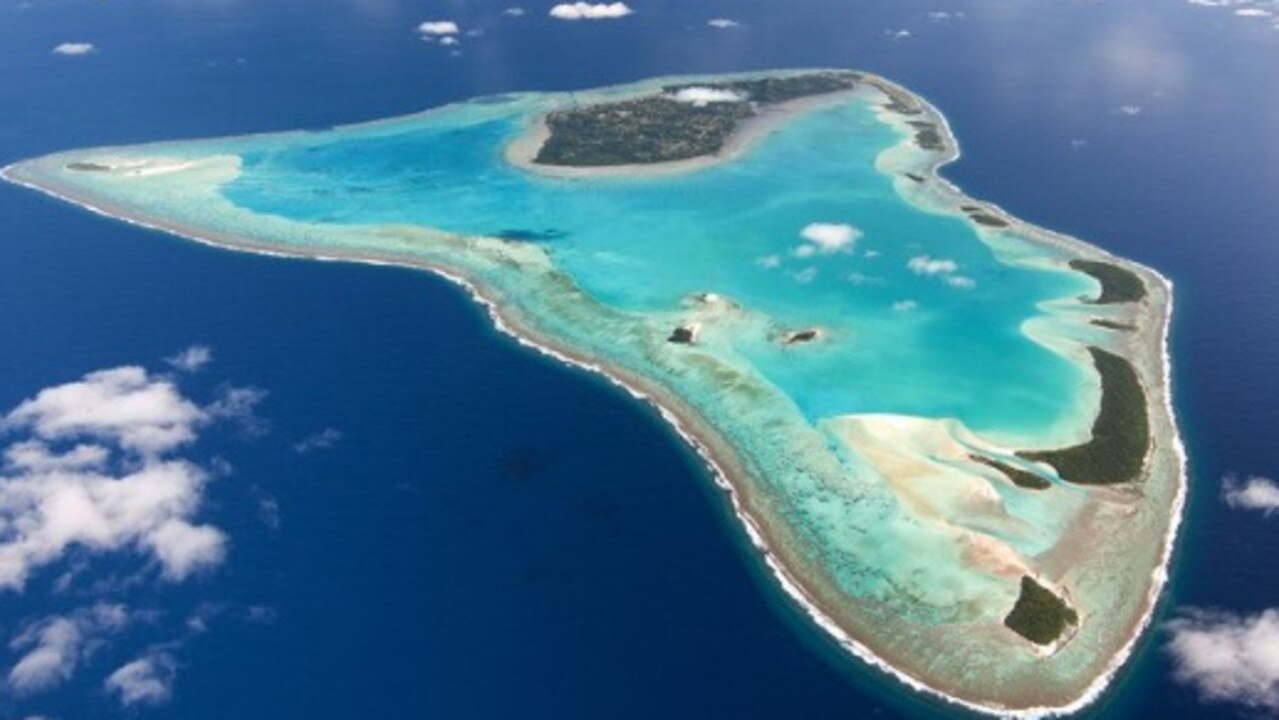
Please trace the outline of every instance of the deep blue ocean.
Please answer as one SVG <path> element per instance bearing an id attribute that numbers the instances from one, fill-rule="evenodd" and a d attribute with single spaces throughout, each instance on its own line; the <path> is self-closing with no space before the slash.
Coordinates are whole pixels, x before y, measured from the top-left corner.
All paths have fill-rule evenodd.
<path id="1" fill-rule="evenodd" d="M 266 434 L 210 428 L 189 456 L 235 468 L 209 485 L 203 517 L 228 532 L 231 552 L 217 571 L 181 584 L 150 583 L 118 590 L 127 603 L 160 611 L 128 636 L 86 655 L 77 674 L 54 692 L 27 696 L 0 691 L 0 717 L 354 718 L 959 717 L 842 654 L 783 598 L 759 567 L 698 461 L 652 411 L 597 378 L 552 363 L 497 333 L 481 310 L 445 281 L 405 270 L 273 259 L 214 250 L 95 216 L 9 185 L 0 185 L 0 412 L 47 386 L 131 362 L 161 369 L 162 358 L 196 342 L 212 347 L 216 361 L 182 387 L 204 398 L 226 382 L 263 388 Z M 881 73 L 923 94 L 948 115 L 965 155 L 944 173 L 974 195 L 1157 268 L 1176 282 L 1175 401 L 1193 464 L 1189 513 L 1161 621 L 1195 606 L 1248 614 L 1279 604 L 1279 577 L 1272 564 L 1279 523 L 1220 502 L 1223 475 L 1278 473 L 1279 320 L 1279 34 L 1269 21 L 1179 2 L 848 2 L 837 0 L 634 0 L 635 15 L 615 21 L 554 22 L 540 4 L 513 18 L 503 2 L 147 0 L 0 0 L 0 164 L 72 147 L 318 127 L 400 114 L 481 94 L 604 86 L 660 74 L 842 65 Z M 1156 628 L 1091 718 L 1251 716 L 1233 705 L 1205 703 L 1172 679 L 1164 629 Z M 161 706 L 123 710 L 102 690 L 102 676 L 148 644 L 174 637 L 193 611 L 209 625 L 180 645 L 174 697 Z M 59 594 L 48 569 L 21 592 L 0 592 L 0 631 L 6 639 L 25 617 L 66 611 L 95 599 L 89 589 Z M 451 48 L 421 41 L 414 27 L 443 18 L 480 33 Z M 328 427 L 343 435 L 332 447 L 300 455 L 293 444 Z M 91 41 L 97 51 L 77 57 L 50 53 L 56 44 Z M 713 17 L 734 18 L 740 27 L 708 28 Z M 113 578 L 115 560 L 92 567 Z"/>

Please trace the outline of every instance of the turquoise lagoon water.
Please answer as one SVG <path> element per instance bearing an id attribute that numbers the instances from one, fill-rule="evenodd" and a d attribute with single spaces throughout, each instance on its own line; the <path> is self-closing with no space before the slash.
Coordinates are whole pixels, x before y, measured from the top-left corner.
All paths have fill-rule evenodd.
<path id="1" fill-rule="evenodd" d="M 1014 438 L 1050 445 L 1086 436 L 1097 404 L 1093 371 L 1029 338 L 1026 322 L 1053 316 L 1052 330 L 1076 335 L 1088 316 L 1068 300 L 1096 289 L 1084 276 L 1047 264 L 1059 251 L 1006 232 L 983 238 L 962 213 L 912 205 L 875 161 L 906 138 L 878 113 L 884 97 L 869 89 L 851 100 L 791 119 L 735 160 L 682 175 L 564 180 L 518 169 L 505 162 L 503 151 L 533 117 L 565 101 L 565 96 L 530 95 L 451 106 L 431 113 L 330 130 L 81 151 L 45 158 L 18 169 L 145 221 L 176 224 L 189 231 L 311 253 L 350 252 L 439 264 L 478 282 L 524 328 L 582 355 L 647 379 L 686 402 L 737 452 L 751 513 L 788 567 L 854 635 L 913 675 L 988 702 L 1035 687 L 1060 700 L 1073 699 L 1105 658 L 1105 638 L 1122 637 L 1143 600 L 1127 581 L 1149 573 L 1148 557 L 1086 558 L 1072 595 L 1081 608 L 1119 608 L 1082 625 L 1081 636 L 1047 661 L 1011 639 L 1000 623 L 1017 596 L 1017 574 L 1034 571 L 1037 556 L 1055 547 L 1089 499 L 1086 492 L 1060 484 L 1054 492 L 1028 494 L 980 473 L 959 450 L 937 450 L 937 443 L 970 442 L 953 425 L 923 424 L 923 435 L 881 437 L 878 459 L 851 437 L 850 417 L 891 415 L 954 420 L 988 440 Z M 806 251 L 802 231 L 813 222 L 852 226 L 858 240 L 832 252 Z M 72 161 L 147 165 L 147 172 L 77 172 L 66 168 Z M 672 328 L 696 321 L 703 333 L 692 348 L 666 342 Z M 787 346 L 779 338 L 804 327 L 822 329 L 821 341 Z"/>
<path id="2" fill-rule="evenodd" d="M 830 340 L 810 347 L 783 347 L 765 332 L 735 337 L 731 348 L 794 400 L 810 420 L 866 412 L 959 418 L 974 430 L 1035 436 L 1072 417 L 1082 373 L 1076 365 L 1029 339 L 1019 329 L 1041 302 L 1089 291 L 1087 282 L 1076 275 L 1002 263 L 963 218 L 921 212 L 895 192 L 892 178 L 874 168 L 877 154 L 900 141 L 900 133 L 877 118 L 873 101 L 864 98 L 792 120 L 740 160 L 681 176 L 631 179 L 555 179 L 521 171 L 503 161 L 502 149 L 523 130 L 528 106 L 517 102 L 509 114 L 475 119 L 466 111 L 429 114 L 384 124 L 254 140 L 248 149 L 226 146 L 244 157 L 241 176 L 223 188 L 224 196 L 243 209 L 309 223 L 366 225 L 416 224 L 461 234 L 519 236 L 541 244 L 577 284 L 602 303 L 629 313 L 674 312 L 693 293 L 714 292 L 771 319 L 779 330 L 821 326 Z M 795 256 L 803 227 L 814 222 L 850 224 L 865 233 L 850 251 L 804 258 Z M 953 261 L 959 268 L 949 275 L 917 275 L 907 264 L 919 256 Z M 955 287 L 947 277 L 969 278 L 973 287 Z"/>
<path id="3" fill-rule="evenodd" d="M 214 251 L 95 217 L 3 184 L 0 386 L 8 408 L 41 387 L 115 364 L 153 360 L 197 340 L 214 345 L 218 365 L 208 381 L 252 382 L 269 389 L 274 436 L 235 456 L 236 477 L 214 483 L 210 520 L 230 531 L 235 545 L 228 568 L 182 597 L 274 603 L 281 612 L 276 628 L 215 633 L 185 654 L 174 700 L 159 710 L 122 711 L 100 690 L 101 677 L 145 645 L 142 637 L 93 655 L 71 686 L 34 698 L 5 697 L 5 716 L 244 718 L 292 716 L 570 717 L 955 717 L 828 648 L 781 603 L 769 613 L 775 582 L 758 593 L 716 522 L 719 496 L 702 497 L 703 474 L 650 413 L 590 377 L 515 348 L 450 287 L 417 273 L 347 265 L 282 261 Z M 824 65 L 872 68 L 927 94 L 953 120 L 966 156 L 945 173 L 969 191 L 1160 269 L 1178 282 L 1173 348 L 1179 413 L 1194 459 L 1191 512 L 1160 622 L 1188 606 L 1252 613 L 1275 604 L 1274 521 L 1220 503 L 1216 479 L 1228 472 L 1274 474 L 1279 458 L 1271 430 L 1279 420 L 1275 225 L 1279 144 L 1265 100 L 1279 98 L 1279 36 L 1262 21 L 1185 3 L 947 3 L 961 21 L 931 22 L 918 4 L 804 2 L 646 3 L 622 22 L 585 24 L 500 16 L 507 2 L 458 5 L 455 19 L 486 30 L 453 59 L 409 30 L 430 15 L 421 3 L 85 3 L 57 0 L 1 7 L 0 164 L 74 147 L 312 127 L 398 114 L 488 92 L 593 87 L 660 74 Z M 1175 682 L 1167 632 L 1155 630 L 1109 698 L 1084 717 L 1253 717 L 1256 711 L 1196 700 L 1193 687 Z M 72 608 L 84 598 L 33 593 L 5 596 L 10 638 L 21 618 Z M 287 445 L 318 424 L 333 423 L 347 434 L 337 454 L 299 462 Z M 247 485 L 256 483 L 281 497 L 283 532 L 257 532 Z M 544 458 L 538 471 L 518 482 L 491 477 L 506 451 L 530 448 Z M 1150 63 L 1116 69 L 1103 41 L 1144 38 Z M 180 630 L 181 606 L 167 586 L 139 585 L 125 600 L 161 606 Z M 101 52 L 73 60 L 48 53 L 54 43 L 95 41 Z M 700 27 L 714 13 L 742 21 L 731 33 Z M 1110 111 L 1136 99 L 1145 107 L 1137 118 Z M 885 38 L 884 28 L 913 30 L 904 43 Z"/>

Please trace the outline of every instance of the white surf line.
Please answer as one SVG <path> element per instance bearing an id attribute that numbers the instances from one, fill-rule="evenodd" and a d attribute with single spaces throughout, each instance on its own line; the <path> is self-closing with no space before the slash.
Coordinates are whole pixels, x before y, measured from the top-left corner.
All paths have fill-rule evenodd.
<path id="1" fill-rule="evenodd" d="M 1173 452 L 1179 469 L 1177 489 L 1168 528 L 1164 536 L 1161 561 L 1152 571 L 1144 613 L 1132 633 L 1101 674 L 1088 686 L 1077 700 L 1064 706 L 998 712 L 999 715 L 1033 718 L 1069 715 L 1081 710 L 1101 697 L 1132 656 L 1139 641 L 1152 624 L 1159 600 L 1170 577 L 1169 569 L 1184 515 L 1189 481 L 1187 455 L 1177 421 L 1173 402 L 1170 340 L 1174 301 L 1172 282 L 1156 270 L 1136 261 L 1118 257 L 1101 248 L 1079 238 L 1049 230 L 1021 220 L 997 204 L 973 198 L 939 174 L 939 169 L 961 158 L 960 146 L 945 115 L 920 95 L 881 77 L 868 75 L 916 100 L 928 115 L 943 128 L 948 150 L 924 169 L 926 180 L 939 183 L 961 204 L 966 201 L 992 208 L 1018 228 L 1026 230 L 1032 241 L 1041 239 L 1050 245 L 1065 244 L 1073 250 L 1093 252 L 1122 264 L 1136 266 L 1155 278 L 1163 286 L 1166 296 L 1161 336 L 1162 384 L 1164 407 L 1172 429 Z M 962 700 L 959 704 L 981 711 L 989 711 L 983 706 L 974 707 Z"/>
<path id="2" fill-rule="evenodd" d="M 265 256 L 410 268 L 431 272 L 461 287 L 473 299 L 484 307 L 497 329 L 523 345 L 565 364 L 599 374 L 635 398 L 649 404 L 704 461 L 716 485 L 728 494 L 733 511 L 784 592 L 823 630 L 846 651 L 916 691 L 963 708 L 999 717 L 1035 719 L 1073 714 L 1099 699 L 1131 656 L 1139 639 L 1152 623 L 1155 608 L 1168 579 L 1168 569 L 1182 518 L 1188 481 L 1185 450 L 1175 420 L 1172 402 L 1169 341 L 1172 313 L 1172 283 L 1156 271 L 1133 261 L 1121 260 L 1144 268 L 1164 284 L 1167 295 L 1162 341 L 1164 400 L 1174 432 L 1174 450 L 1182 470 L 1169 528 L 1165 536 L 1162 562 L 1153 570 L 1145 615 L 1119 652 L 1077 700 L 1065 705 L 1017 709 L 975 702 L 952 696 L 902 671 L 850 635 L 820 608 L 777 558 L 754 518 L 745 511 L 738 489 L 701 439 L 684 425 L 686 421 L 652 395 L 612 374 L 602 365 L 585 361 L 515 329 L 473 281 L 429 262 L 368 257 L 357 254 L 329 254 L 272 248 L 257 244 L 214 239 L 190 228 L 168 226 L 113 212 L 91 202 L 15 176 L 16 163 L 0 170 L 0 178 L 128 224 L 181 237 L 204 245 Z M 889 85 L 917 101 L 944 129 L 948 150 L 944 157 L 923 169 L 929 180 L 942 183 L 955 197 L 996 208 L 1002 215 L 1031 231 L 1067 240 L 1104 255 L 1108 253 L 1080 239 L 1052 232 L 1019 220 L 992 203 L 975 200 L 938 174 L 939 168 L 960 157 L 959 146 L 944 115 L 922 97 L 881 77 L 863 73 L 864 77 Z"/>

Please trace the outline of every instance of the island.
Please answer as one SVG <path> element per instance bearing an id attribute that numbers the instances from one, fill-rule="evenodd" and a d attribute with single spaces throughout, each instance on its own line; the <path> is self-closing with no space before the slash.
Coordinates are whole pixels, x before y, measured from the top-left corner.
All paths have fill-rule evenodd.
<path id="1" fill-rule="evenodd" d="M 923 98 L 879 76 L 844 69 L 809 69 L 658 79 L 589 91 L 489 96 L 416 114 L 328 129 L 74 150 L 18 163 L 3 170 L 4 178 L 117 219 L 222 248 L 270 255 L 414 267 L 455 282 L 486 308 L 497 327 L 536 352 L 608 378 L 657 412 L 702 458 L 740 524 L 743 553 L 770 573 L 789 604 L 829 638 L 832 662 L 865 662 L 923 692 L 984 713 L 1065 714 L 1096 700 L 1131 654 L 1164 585 L 1185 496 L 1185 458 L 1171 408 L 1167 346 L 1173 288 L 1158 272 L 1092 245 L 1015 218 L 990 201 L 971 198 L 938 174 L 959 150 L 945 117 Z"/>
<path id="2" fill-rule="evenodd" d="M 746 120 L 759 117 L 762 111 L 788 102 L 853 89 L 859 78 L 852 72 L 821 72 L 797 75 L 734 80 L 700 84 L 665 85 L 660 93 L 609 103 L 592 103 L 549 113 L 546 117 L 547 136 L 538 150 L 533 162 L 544 165 L 587 167 L 662 163 L 718 154 Z"/>
<path id="3" fill-rule="evenodd" d="M 1067 636 L 1067 631 L 1078 624 L 1078 615 L 1062 599 L 1029 576 L 1024 576 L 1021 582 L 1020 593 L 1016 603 L 1005 620 L 1006 626 L 1034 643 L 1045 646 L 1060 642 Z"/>

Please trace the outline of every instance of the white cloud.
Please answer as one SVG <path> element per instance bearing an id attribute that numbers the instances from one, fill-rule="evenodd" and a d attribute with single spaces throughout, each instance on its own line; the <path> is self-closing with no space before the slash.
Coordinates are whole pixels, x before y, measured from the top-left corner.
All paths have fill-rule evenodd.
<path id="1" fill-rule="evenodd" d="M 502 11 L 504 15 L 511 17 L 523 17 L 527 12 L 521 7 L 509 7 Z"/>
<path id="2" fill-rule="evenodd" d="M 211 475 L 196 464 L 169 455 L 195 438 L 196 430 L 221 419 L 241 419 L 251 412 L 262 392 L 230 388 L 219 401 L 202 408 L 179 393 L 171 376 L 152 375 L 137 366 L 91 372 L 78 381 L 44 389 L 0 419 L 0 436 L 7 441 L 0 466 L 0 590 L 21 591 L 35 571 L 71 557 L 70 567 L 53 584 L 64 589 L 99 555 L 110 552 L 132 553 L 146 558 L 164 580 L 174 583 L 223 562 L 228 541 L 221 530 L 196 519 Z M 24 695 L 50 689 L 73 678 L 79 667 L 118 634 L 134 624 L 157 622 L 160 613 L 105 602 L 23 623 L 8 645 L 16 657 L 4 680 L 13 694 Z M 104 686 L 125 705 L 161 702 L 170 696 L 177 665 L 171 653 L 185 641 L 180 639 L 151 650 L 110 674 Z M 108 578 L 89 591 L 95 593 L 120 592 L 145 580 L 147 573 L 132 573 L 124 579 Z M 197 632 L 203 621 L 189 625 L 188 632 Z"/>
<path id="3" fill-rule="evenodd" d="M 1267 516 L 1279 510 L 1279 484 L 1267 477 L 1253 476 L 1241 482 L 1238 478 L 1228 477 L 1223 480 L 1222 498 L 1230 507 L 1234 508 L 1260 511 Z"/>
<path id="4" fill-rule="evenodd" d="M 146 460 L 138 467 L 116 475 L 95 471 L 33 471 L 0 477 L 0 526 L 8 531 L 0 545 L 0 589 L 22 590 L 31 571 L 59 560 L 74 546 L 100 552 L 129 549 L 152 554 L 160 562 L 165 579 L 179 581 L 197 570 L 217 564 L 224 554 L 225 536 L 214 527 L 193 525 L 191 521 L 199 506 L 207 476 L 199 467 L 184 461 Z"/>
<path id="5" fill-rule="evenodd" d="M 885 33 L 890 39 L 895 41 L 904 40 L 912 37 L 912 31 L 905 29 L 900 29 L 895 31 L 885 31 Z"/>
<path id="6" fill-rule="evenodd" d="M 82 56 L 93 52 L 97 49 L 92 43 L 82 42 L 68 42 L 57 45 L 52 51 L 53 53 L 66 56 Z"/>
<path id="7" fill-rule="evenodd" d="M 727 29 L 740 27 L 741 23 L 735 20 L 727 18 L 715 18 L 707 21 L 708 26 L 718 29 Z"/>
<path id="8" fill-rule="evenodd" d="M 138 704 L 157 705 L 170 699 L 178 665 L 172 655 L 162 650 L 149 653 L 120 667 L 105 679 L 104 686 L 108 692 L 115 693 L 123 706 L 130 706 Z"/>
<path id="9" fill-rule="evenodd" d="M 251 387 L 226 387 L 216 401 L 207 406 L 203 411 L 208 420 L 230 420 L 237 424 L 244 433 L 250 435 L 264 435 L 269 429 L 268 423 L 256 415 L 256 408 L 267 396 L 266 391 Z"/>
<path id="10" fill-rule="evenodd" d="M 223 614 L 225 608 L 221 604 L 211 603 L 201 603 L 186 617 L 185 625 L 188 632 L 192 635 L 199 635 L 209 631 L 211 622 Z"/>
<path id="11" fill-rule="evenodd" d="M 267 606 L 256 605 L 248 607 L 245 617 L 246 621 L 257 624 L 273 624 L 278 618 L 278 612 L 275 608 Z"/>
<path id="12" fill-rule="evenodd" d="M 1204 700 L 1236 703 L 1252 708 L 1279 712 L 1279 610 L 1269 609 L 1255 615 L 1243 616 L 1224 613 L 1195 612 L 1167 624 L 1172 636 L 1166 648 L 1174 663 L 1174 677 L 1180 682 L 1194 687 Z"/>
<path id="13" fill-rule="evenodd" d="M 211 349 L 207 346 L 196 344 L 176 354 L 165 359 L 166 363 L 178 370 L 184 372 L 196 372 L 214 360 Z"/>
<path id="14" fill-rule="evenodd" d="M 730 102 L 740 102 L 746 99 L 743 95 L 730 90 L 699 86 L 681 88 L 668 96 L 677 102 L 688 103 L 701 108 L 711 103 Z"/>
<path id="15" fill-rule="evenodd" d="M 1101 81 L 1113 92 L 1137 93 L 1178 91 L 1190 82 L 1190 69 L 1185 48 L 1171 39 L 1165 27 L 1148 16 L 1134 14 L 1120 16 L 1100 27 L 1087 43 L 1083 52 L 1087 59 L 1079 68 L 1091 67 L 1093 63 L 1106 69 L 1107 78 Z M 1099 79 L 1092 73 L 1081 73 L 1072 81 L 1084 83 L 1095 90 Z"/>
<path id="16" fill-rule="evenodd" d="M 258 503 L 258 517 L 266 526 L 272 529 L 278 529 L 281 523 L 280 508 L 278 500 L 269 496 L 264 496 L 259 498 Z"/>
<path id="17" fill-rule="evenodd" d="M 53 618 L 39 627 L 21 635 L 13 648 L 18 649 L 28 644 L 34 645 L 11 670 L 8 678 L 9 686 L 19 693 L 30 693 L 49 688 L 71 678 L 79 659 L 82 634 L 74 621 L 64 618 Z"/>
<path id="18" fill-rule="evenodd" d="M 1189 4 L 1206 7 L 1217 8 L 1232 8 L 1231 12 L 1238 17 L 1248 19 L 1256 19 L 1269 23 L 1272 29 L 1279 30 L 1279 3 L 1275 0 L 1188 0 Z"/>
<path id="19" fill-rule="evenodd" d="M 789 274 L 797 282 L 801 284 L 806 284 L 811 283 L 816 277 L 819 271 L 814 267 L 809 267 Z"/>
<path id="20" fill-rule="evenodd" d="M 29 434 L 15 439 L 3 452 L 4 464 L 0 476 L 0 590 L 22 590 L 33 571 L 58 561 L 73 549 L 101 552 L 132 551 L 151 558 L 158 564 L 163 578 L 175 582 L 220 563 L 225 555 L 226 537 L 219 529 L 195 521 L 210 474 L 191 462 L 164 456 L 196 438 L 197 428 L 221 419 L 248 422 L 262 391 L 232 388 L 208 408 L 201 408 L 180 394 L 170 378 L 150 375 L 142 368 L 128 366 L 86 374 L 81 380 L 44 389 L 4 417 L 0 432 Z M 91 440 L 67 447 L 68 442 Z"/>
<path id="21" fill-rule="evenodd" d="M 796 254 L 802 256 L 809 256 L 815 253 L 827 255 L 851 250 L 852 246 L 863 234 L 860 230 L 851 225 L 845 224 L 821 223 L 811 223 L 801 230 L 800 235 L 808 244 L 797 247 Z"/>
<path id="22" fill-rule="evenodd" d="M 1142 112 L 1142 108 L 1140 105 L 1130 104 L 1122 105 L 1116 108 L 1117 113 L 1128 116 L 1134 116 L 1138 115 Z"/>
<path id="23" fill-rule="evenodd" d="M 942 22 L 954 19 L 962 19 L 966 17 L 965 13 L 962 11 L 933 11 L 928 13 L 928 18 L 935 22 Z"/>
<path id="24" fill-rule="evenodd" d="M 294 451 L 300 454 L 306 454 L 316 450 L 326 449 L 331 447 L 343 438 L 343 433 L 336 429 L 330 427 L 304 438 L 293 445 Z"/>
<path id="25" fill-rule="evenodd" d="M 226 536 L 218 529 L 208 525 L 193 525 L 184 519 L 168 519 L 141 538 L 144 546 L 149 547 L 161 563 L 163 575 L 168 580 L 177 582 L 202 569 L 220 564 L 225 555 Z"/>
<path id="26" fill-rule="evenodd" d="M 447 36 L 443 37 L 439 40 L 440 45 L 449 46 L 458 45 L 460 42 L 456 37 Z"/>
<path id="27" fill-rule="evenodd" d="M 971 289 L 976 286 L 976 282 L 970 277 L 954 275 L 946 278 L 946 283 L 952 287 L 963 289 Z"/>
<path id="28" fill-rule="evenodd" d="M 81 609 L 64 616 L 50 616 L 28 626 L 10 642 L 10 649 L 25 653 L 10 670 L 7 680 L 11 689 L 20 694 L 29 694 L 51 688 L 71 678 L 77 667 L 105 636 L 120 631 L 130 622 L 129 613 L 122 605 L 101 603 L 92 607 Z"/>
<path id="29" fill-rule="evenodd" d="M 61 454 L 53 453 L 43 442 L 31 440 L 15 443 L 6 449 L 4 455 L 7 467 L 15 470 L 42 472 L 87 470 L 104 467 L 110 456 L 110 451 L 98 445 L 80 444 Z"/>
<path id="30" fill-rule="evenodd" d="M 779 267 L 781 264 L 781 257 L 775 254 L 761 257 L 756 260 L 756 264 L 761 267 L 767 269 L 773 269 Z"/>
<path id="31" fill-rule="evenodd" d="M 918 303 L 913 300 L 902 300 L 892 303 L 892 310 L 899 313 L 912 312 L 918 308 Z"/>
<path id="32" fill-rule="evenodd" d="M 550 9 L 549 15 L 554 18 L 564 20 L 583 20 L 614 19 L 624 17 L 633 13 L 632 9 L 623 2 L 603 3 L 594 4 L 583 2 L 557 4 Z"/>
<path id="33" fill-rule="evenodd" d="M 928 276 L 943 275 L 953 273 L 958 270 L 958 265 L 953 260 L 933 258 L 927 255 L 921 255 L 910 258 L 906 266 L 915 274 Z"/>
<path id="34" fill-rule="evenodd" d="M 440 36 L 457 34 L 460 31 L 458 25 L 452 21 L 442 20 L 440 21 L 428 21 L 421 23 L 418 27 L 418 32 L 425 36 Z"/>
<path id="35" fill-rule="evenodd" d="M 39 438 L 49 441 L 86 437 L 119 443 L 123 448 L 146 454 L 160 454 L 194 440 L 196 426 L 205 420 L 205 413 L 197 406 L 181 396 L 172 382 L 166 379 L 152 377 L 141 367 L 125 366 L 87 374 L 79 381 L 45 389 L 13 410 L 0 424 L 0 429 L 30 429 Z"/>

